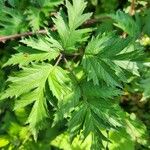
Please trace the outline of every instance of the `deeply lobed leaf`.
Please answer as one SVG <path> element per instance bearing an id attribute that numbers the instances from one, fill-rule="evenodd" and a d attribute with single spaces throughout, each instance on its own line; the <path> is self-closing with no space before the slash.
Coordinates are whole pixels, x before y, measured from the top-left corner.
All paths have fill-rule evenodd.
<path id="1" fill-rule="evenodd" d="M 115 34 L 110 33 L 108 34 L 104 34 L 101 36 L 96 37 L 91 40 L 86 48 L 84 57 L 83 58 L 82 63 L 85 70 L 87 72 L 88 80 L 93 80 L 94 84 L 99 84 L 99 80 L 103 80 L 108 84 L 106 85 L 115 86 L 121 86 L 121 81 L 126 82 L 126 76 L 125 71 L 129 71 L 136 75 L 139 75 L 138 70 L 137 63 L 136 59 L 140 58 L 142 55 L 142 50 L 138 50 L 132 43 L 132 39 L 130 37 L 126 39 L 122 39 L 122 38 L 116 36 Z"/>

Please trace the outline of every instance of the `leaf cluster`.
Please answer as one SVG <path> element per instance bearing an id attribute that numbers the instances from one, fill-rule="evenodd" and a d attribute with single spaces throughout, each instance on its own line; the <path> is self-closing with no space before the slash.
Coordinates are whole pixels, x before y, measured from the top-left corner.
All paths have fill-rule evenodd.
<path id="1" fill-rule="evenodd" d="M 25 147 L 30 150 L 30 145 L 35 145 L 40 149 L 40 143 L 34 144 L 31 134 L 33 135 L 35 142 L 41 138 L 41 132 L 45 133 L 44 138 L 49 139 L 45 141 L 48 147 L 50 145 L 57 146 L 58 140 L 62 140 L 63 137 L 69 137 L 69 141 L 64 141 L 70 146 L 68 143 L 72 143 L 71 150 L 75 141 L 80 142 L 84 145 L 89 138 L 90 140 L 90 149 L 95 150 L 111 148 L 110 149 L 121 148 L 115 144 L 121 137 L 120 145 L 126 145 L 127 139 L 130 144 L 129 148 L 133 149 L 135 143 L 139 143 L 142 145 L 148 145 L 145 126 L 133 115 L 129 115 L 123 111 L 119 104 L 119 100 L 124 93 L 125 88 L 133 78 L 140 78 L 142 74 L 140 68 L 145 67 L 144 63 L 146 55 L 144 50 L 139 41 L 139 37 L 141 33 L 140 25 L 128 14 L 118 10 L 115 14 L 105 15 L 111 19 L 111 31 L 105 31 L 105 29 L 99 29 L 82 25 L 91 18 L 93 14 L 84 12 L 87 6 L 87 2 L 83 0 L 74 0 L 70 1 L 66 0 L 65 3 L 58 13 L 51 19 L 56 30 L 52 31 L 47 30 L 47 35 L 36 35 L 21 39 L 15 48 L 17 53 L 13 54 L 9 60 L 3 64 L 3 68 L 8 68 L 13 66 L 17 71 L 11 73 L 6 82 L 6 88 L 1 92 L 0 96 L 1 108 L 9 102 L 13 115 L 9 113 L 5 117 L 3 130 L 4 134 L 8 130 L 8 135 L 16 134 L 16 139 L 21 142 L 16 144 L 20 149 Z M 48 0 L 42 0 L 32 1 L 24 0 L 20 2 L 17 0 L 9 0 L 7 6 L 3 0 L 0 4 L 1 10 L 0 23 L 2 27 L 0 30 L 0 34 L 10 34 L 25 31 L 31 28 L 35 31 L 47 24 L 44 19 L 48 17 L 50 8 L 52 11 L 55 5 L 61 4 L 61 0 L 54 0 L 51 2 Z M 150 97 L 149 84 L 149 74 L 147 79 L 142 81 L 143 85 L 145 99 Z M 12 145 L 14 138 L 10 139 L 3 135 L 4 142 L 4 146 Z M 15 114 L 19 119 L 13 118 L 11 126 L 5 123 Z M 30 140 L 24 138 L 25 133 Z M 65 147 L 60 144 L 60 149 Z M 92 1 L 93 5 L 97 2 Z M 144 139 L 144 143 L 140 142 Z M 125 36 L 121 33 L 126 33 Z M 23 126 L 19 125 L 20 122 Z"/>

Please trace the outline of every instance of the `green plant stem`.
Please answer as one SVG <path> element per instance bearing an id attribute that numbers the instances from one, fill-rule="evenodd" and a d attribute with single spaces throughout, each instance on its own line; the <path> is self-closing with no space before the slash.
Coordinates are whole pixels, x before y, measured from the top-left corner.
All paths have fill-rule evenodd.
<path id="1" fill-rule="evenodd" d="M 63 55 L 61 54 L 60 54 L 54 66 L 57 66 L 61 60 Z"/>

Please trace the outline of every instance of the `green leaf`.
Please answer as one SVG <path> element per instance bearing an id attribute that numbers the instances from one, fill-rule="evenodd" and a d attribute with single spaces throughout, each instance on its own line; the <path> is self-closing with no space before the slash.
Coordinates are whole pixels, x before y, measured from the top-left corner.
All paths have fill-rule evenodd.
<path id="1" fill-rule="evenodd" d="M 98 85 L 100 80 L 104 80 L 105 81 L 107 85 L 114 86 L 121 86 L 121 81 L 126 82 L 127 82 L 125 71 L 127 71 L 131 72 L 136 75 L 139 75 L 138 70 L 137 63 L 136 59 L 140 58 L 142 55 L 142 49 L 137 49 L 138 47 L 137 46 L 132 44 L 132 40 L 130 37 L 126 39 L 123 39 L 119 37 L 112 33 L 108 33 L 110 34 L 104 34 L 95 38 L 91 38 L 93 39 L 88 43 L 88 45 L 86 48 L 84 56 L 82 61 L 82 65 L 87 73 L 88 79 L 88 81 L 92 79 L 95 85 L 97 84 Z"/>
<path id="2" fill-rule="evenodd" d="M 74 83 L 72 83 L 76 85 L 73 85 L 71 86 L 72 90 L 73 91 L 71 91 L 66 95 L 62 101 L 58 101 L 58 109 L 57 107 L 56 111 L 53 124 L 54 125 L 60 121 L 61 121 L 66 118 L 68 118 L 73 110 L 78 106 L 81 95 L 81 90 L 79 86 Z"/>
<path id="3" fill-rule="evenodd" d="M 25 66 L 32 62 L 41 62 L 47 60 L 51 61 L 52 60 L 57 58 L 59 54 L 61 49 L 62 49 L 61 45 L 51 36 L 38 36 L 38 38 L 32 38 L 21 40 L 21 43 L 25 44 L 29 47 L 26 47 L 22 45 L 17 48 L 17 49 L 20 53 L 14 55 L 2 66 L 5 67 L 9 65 L 14 65 L 19 64 L 21 66 Z"/>
<path id="4" fill-rule="evenodd" d="M 133 20 L 133 19 L 130 15 L 125 13 L 121 11 L 117 11 L 116 14 L 107 15 L 110 17 L 115 21 L 115 24 L 114 25 L 120 28 L 125 32 L 129 34 L 131 36 L 137 37 L 138 36 L 140 32 L 140 28 L 137 22 Z"/>
<path id="5" fill-rule="evenodd" d="M 44 21 L 44 15 L 39 8 L 31 7 L 29 7 L 28 10 L 25 11 L 25 13 L 27 16 L 27 21 L 29 21 L 29 24 L 31 28 L 35 31 L 40 29 L 40 27 L 45 25 L 47 23 L 45 22 Z M 42 17 L 43 15 L 43 19 Z"/>
<path id="6" fill-rule="evenodd" d="M 50 68 L 53 66 L 49 65 L 36 65 L 31 68 L 23 68 L 23 71 L 18 72 L 14 77 L 9 77 L 8 81 L 12 83 L 6 91 L 1 98 L 2 99 L 4 99 L 10 97 L 10 98 L 14 97 L 18 97 L 23 94 L 29 92 L 31 90 L 32 90 L 45 83 L 47 78 L 49 74 Z"/>
<path id="7" fill-rule="evenodd" d="M 103 147 L 102 140 L 107 141 L 109 140 L 103 135 L 102 130 L 105 129 L 105 130 L 108 129 L 114 128 L 121 126 L 121 118 L 119 117 L 120 113 L 119 109 L 113 105 L 110 100 L 106 99 L 108 100 L 101 99 L 103 98 L 96 99 L 92 98 L 94 99 L 88 99 L 83 101 L 76 109 L 72 114 L 72 115 L 69 121 L 69 130 L 71 141 L 78 135 L 80 135 L 81 132 L 84 136 L 84 140 L 91 132 L 93 134 L 94 138 L 92 141 L 93 147 L 97 146 L 96 147 L 97 150 L 98 148 L 99 147 Z M 96 146 L 93 142 L 96 142 L 97 145 Z M 93 140 L 95 139 L 96 141 Z"/>
<path id="8" fill-rule="evenodd" d="M 80 88 L 82 92 L 82 96 L 80 102 L 75 108 L 72 112 L 72 114 L 69 118 L 69 125 L 70 140 L 73 141 L 73 139 L 78 136 L 79 134 L 83 141 L 87 136 L 92 135 L 92 144 L 91 149 L 98 150 L 99 148 L 104 146 L 102 141 L 110 141 L 105 136 L 102 131 L 105 130 L 117 129 L 122 126 L 122 120 L 125 116 L 124 114 L 116 102 L 112 100 L 115 97 L 121 94 L 120 90 L 115 88 L 106 86 L 105 84 L 98 85 L 94 85 L 92 84 L 94 83 L 83 80 L 79 85 Z"/>
<path id="9" fill-rule="evenodd" d="M 117 131 L 111 131 L 109 134 L 109 138 L 110 136 L 111 143 L 108 144 L 109 149 L 112 150 L 119 150 L 117 149 L 122 150 L 135 150 L 135 146 L 133 141 L 132 140 L 130 136 L 126 131 L 125 129 L 120 129 Z"/>
<path id="10" fill-rule="evenodd" d="M 84 29 L 76 29 L 80 26 L 88 19 L 91 17 L 91 13 L 83 14 L 83 12 L 86 6 L 86 3 L 82 0 L 78 0 L 78 2 L 75 0 L 73 0 L 73 4 L 72 4 L 68 1 L 66 1 L 66 5 L 68 14 L 68 22 L 64 13 L 59 13 L 53 21 L 54 21 L 55 25 L 60 37 L 64 50 L 69 51 L 71 51 L 75 49 L 75 45 L 76 43 L 86 41 L 88 37 L 86 34 L 92 31 L 91 30 L 91 29 L 86 28 Z"/>
<path id="11" fill-rule="evenodd" d="M 88 82 L 86 81 L 82 83 L 81 86 L 83 90 L 84 91 L 82 91 L 84 95 L 85 95 L 89 98 L 94 98 L 92 97 L 99 98 L 108 99 L 113 97 L 118 96 L 121 94 L 121 91 L 118 89 L 111 87 L 109 87 L 105 85 L 101 86 L 95 85 L 94 86 L 92 82 Z"/>
<path id="12" fill-rule="evenodd" d="M 60 4 L 62 4 L 63 0 L 40 0 L 36 1 L 31 1 L 31 4 L 25 11 L 26 20 L 29 22 L 29 26 L 31 27 L 33 31 L 39 30 L 41 26 L 42 27 L 48 26 L 48 22 L 51 12 L 55 11 L 55 7 L 59 5 Z"/>
<path id="13" fill-rule="evenodd" d="M 38 90 L 31 91 L 29 95 L 29 93 L 25 94 L 22 95 L 20 99 L 19 97 L 15 102 L 14 109 L 17 110 L 30 104 L 31 104 L 37 99 L 39 90 L 37 89 Z"/>
<path id="14" fill-rule="evenodd" d="M 64 95 L 66 95 L 71 92 L 70 86 L 67 85 L 71 84 L 68 82 L 70 81 L 69 77 L 66 72 L 67 71 L 65 71 L 59 67 L 54 67 L 54 68 L 51 72 L 48 78 L 48 82 L 51 90 L 52 90 L 53 95 L 59 100 L 63 100 L 64 99 Z"/>
<path id="15" fill-rule="evenodd" d="M 0 146 L 1 148 L 4 147 L 9 144 L 9 138 L 8 137 L 3 135 L 3 137 L 1 134 L 0 139 Z"/>
<path id="16" fill-rule="evenodd" d="M 56 139 L 54 139 L 51 143 L 52 145 L 58 147 L 60 149 L 75 150 L 90 150 L 91 140 L 91 136 L 87 136 L 89 137 L 83 142 L 78 138 L 80 137 L 76 137 L 74 141 L 72 142 L 74 143 L 70 143 L 69 140 L 69 135 L 66 133 L 64 133 L 56 137 Z"/>
<path id="17" fill-rule="evenodd" d="M 85 106 L 81 104 L 80 106 L 76 108 L 76 109 L 73 113 L 70 119 L 68 127 L 70 136 L 70 140 L 73 141 L 74 138 L 79 134 L 81 129 L 82 129 L 82 125 L 84 121 L 86 114 L 86 107 L 83 107 Z"/>
<path id="18" fill-rule="evenodd" d="M 41 129 L 44 125 L 45 122 L 43 122 L 47 117 L 48 119 L 48 113 L 47 109 L 46 98 L 45 99 L 44 94 L 42 90 L 40 88 L 39 90 L 33 106 L 30 114 L 28 118 L 27 123 L 29 123 L 30 127 L 31 130 L 34 136 L 35 140 L 37 139 L 37 134 L 39 129 Z"/>
<path id="19" fill-rule="evenodd" d="M 11 98 L 15 98 L 15 109 L 19 109 L 24 107 L 30 104 L 33 104 L 33 106 L 27 121 L 29 124 L 30 129 L 34 135 L 35 139 L 37 138 L 37 134 L 39 129 L 43 129 L 42 128 L 44 124 L 44 120 L 49 117 L 47 107 L 47 100 L 45 96 L 46 92 L 45 91 L 45 87 L 47 82 L 49 83 L 49 87 L 53 94 L 60 102 L 69 93 L 73 92 L 71 88 L 69 86 L 71 80 L 69 78 L 66 71 L 57 66 L 53 66 L 49 64 L 43 64 L 41 65 L 34 65 L 30 68 L 24 67 L 22 71 L 18 72 L 15 77 L 9 77 L 8 81 L 12 83 L 9 86 L 2 95 L 1 99 Z"/>
<path id="20" fill-rule="evenodd" d="M 24 16 L 21 14 L 23 13 L 18 10 L 13 8 L 10 8 L 3 5 L 1 6 L 0 4 L 0 27 L 1 25 L 0 31 L 0 35 L 8 35 L 15 34 L 19 32 L 23 32 L 26 31 L 27 27 Z"/>
<path id="21" fill-rule="evenodd" d="M 1 99 L 4 99 L 10 97 L 10 98 L 14 97 L 18 98 L 19 96 L 21 99 L 19 105 L 15 106 L 15 110 L 17 107 L 19 108 L 23 107 L 32 103 L 34 103 L 33 107 L 27 121 L 28 124 L 29 122 L 30 129 L 34 135 L 35 139 L 36 139 L 37 132 L 41 127 L 42 122 L 43 124 L 43 120 L 48 117 L 48 115 L 46 101 L 45 96 L 44 98 L 45 83 L 47 79 L 49 74 L 52 67 L 51 65 L 44 65 L 40 66 L 34 66 L 31 68 L 23 68 L 23 71 L 19 72 L 15 77 L 10 77 L 8 81 L 12 83 L 2 96 Z M 27 93 L 29 94 L 23 95 L 23 97 L 20 95 Z M 30 96 L 30 92 L 32 90 L 31 94 Z"/>
<path id="22" fill-rule="evenodd" d="M 62 47 L 59 42 L 54 39 L 51 35 L 47 36 L 38 36 L 38 38 L 32 38 L 30 37 L 29 39 L 25 39 L 21 40 L 21 43 L 26 44 L 28 46 L 33 48 L 34 49 L 38 49 L 36 50 L 48 52 L 49 51 L 53 51 L 53 48 L 57 50 L 62 50 Z"/>
<path id="23" fill-rule="evenodd" d="M 76 29 L 80 26 L 87 20 L 91 17 L 91 13 L 89 13 L 83 14 L 83 12 L 86 7 L 87 3 L 82 0 L 77 0 L 79 1 L 73 0 L 73 5 L 68 1 L 66 1 L 66 5 L 68 14 L 69 27 L 71 31 Z"/>

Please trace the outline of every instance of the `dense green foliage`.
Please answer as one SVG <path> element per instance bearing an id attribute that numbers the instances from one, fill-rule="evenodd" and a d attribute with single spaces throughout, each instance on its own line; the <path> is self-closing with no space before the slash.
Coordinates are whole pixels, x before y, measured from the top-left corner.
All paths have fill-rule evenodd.
<path id="1" fill-rule="evenodd" d="M 146 150 L 150 149 L 150 104 L 149 100 L 150 96 L 150 29 L 150 5 L 149 0 L 126 1 L 120 0 L 49 0 L 1 0 L 0 3 L 0 62 L 0 133 L 0 148 L 4 150 L 47 150 L 51 149 L 57 150 L 61 149 L 68 150 L 99 150 L 103 149 L 110 150 Z"/>

